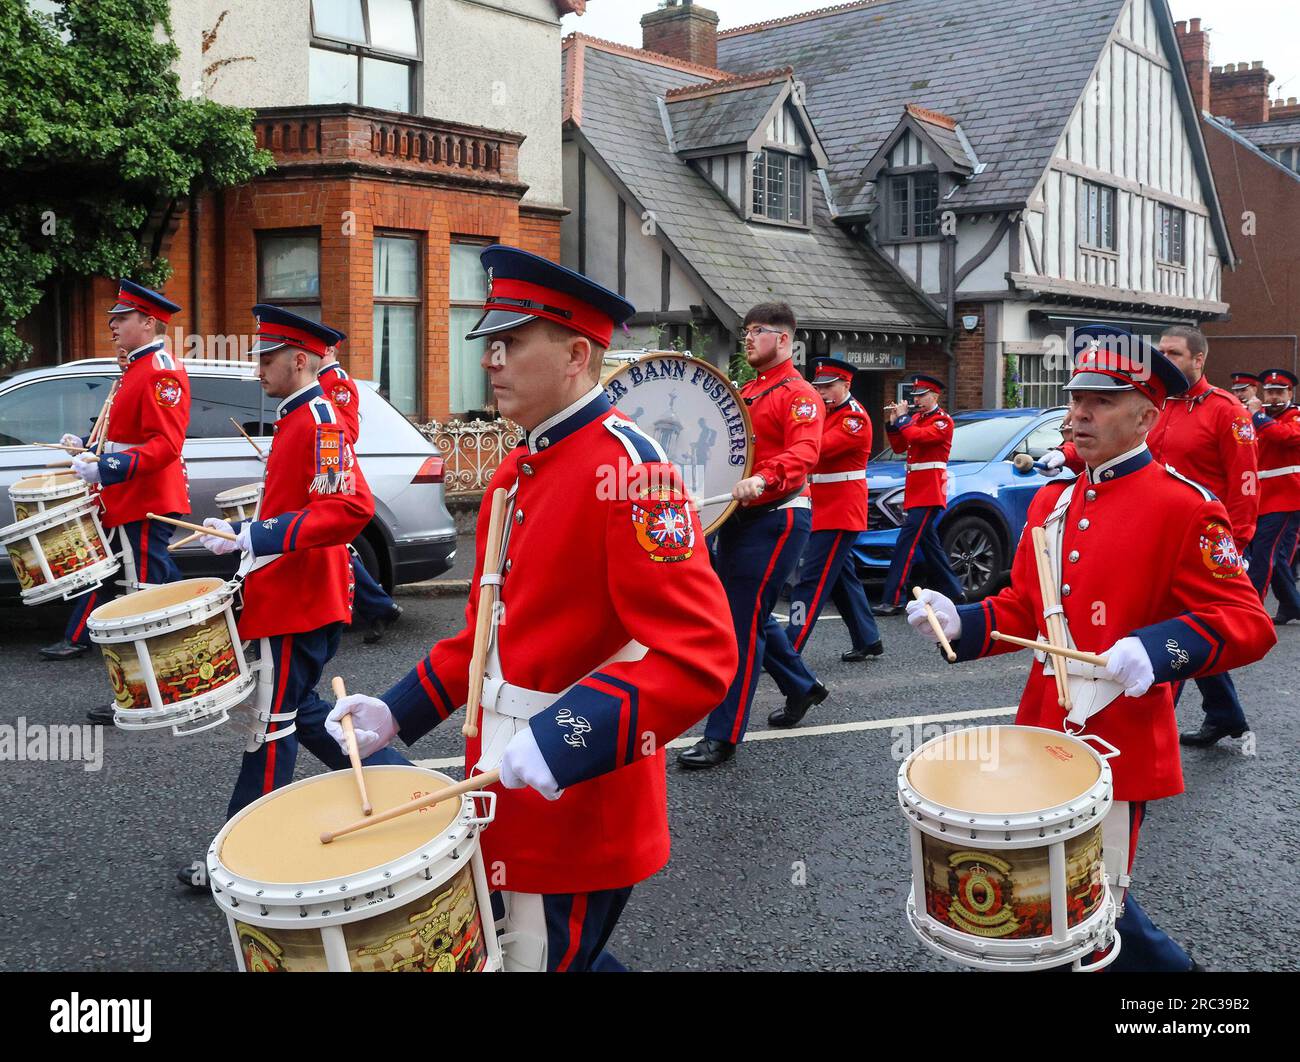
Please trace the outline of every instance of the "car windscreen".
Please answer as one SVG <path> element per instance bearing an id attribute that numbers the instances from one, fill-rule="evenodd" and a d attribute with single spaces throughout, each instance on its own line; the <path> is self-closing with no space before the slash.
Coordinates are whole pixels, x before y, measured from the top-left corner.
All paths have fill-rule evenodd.
<path id="1" fill-rule="evenodd" d="M 63 433 L 70 432 L 83 438 L 88 437 L 115 377 L 114 375 L 55 376 L 16 386 L 0 396 L 0 445 L 7 446 L 57 442 Z"/>
<path id="2" fill-rule="evenodd" d="M 186 434 L 188 438 L 223 438 L 236 436 L 232 418 L 250 435 L 261 436 L 270 434 L 275 412 L 257 380 L 233 375 L 211 376 L 190 373 L 191 397 L 190 419 Z"/>
<path id="3" fill-rule="evenodd" d="M 1022 433 L 1034 422 L 1035 416 L 1018 417 L 1014 416 L 984 418 L 980 417 L 964 417 L 960 414 L 953 417 L 954 427 L 952 449 L 948 461 L 970 461 L 986 463 L 995 459 L 998 454 L 1016 436 Z M 872 459 L 876 461 L 903 461 L 906 455 L 886 447 Z"/>

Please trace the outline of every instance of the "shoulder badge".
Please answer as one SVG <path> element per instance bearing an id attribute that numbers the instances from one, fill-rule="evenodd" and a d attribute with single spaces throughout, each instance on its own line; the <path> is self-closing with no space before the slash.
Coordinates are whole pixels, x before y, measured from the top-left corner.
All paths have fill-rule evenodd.
<path id="1" fill-rule="evenodd" d="M 176 407 L 180 402 L 182 395 L 182 390 L 180 382 L 175 376 L 165 375 L 156 379 L 153 385 L 155 400 L 161 406 L 167 408 Z"/>
<path id="2" fill-rule="evenodd" d="M 1231 430 L 1235 440 L 1239 444 L 1250 444 L 1255 442 L 1257 438 L 1256 432 L 1253 424 L 1250 420 L 1239 417 L 1234 417 Z"/>
<path id="3" fill-rule="evenodd" d="M 344 442 L 343 429 L 341 424 L 316 424 L 313 477 L 309 488 L 310 492 L 319 494 L 354 493 L 350 475 L 345 475 L 344 460 Z"/>
<path id="4" fill-rule="evenodd" d="M 695 542 L 695 531 L 687 500 L 681 492 L 663 488 L 649 490 L 631 504 L 632 521 L 638 542 L 655 562 L 674 562 L 683 561 L 691 557 Z"/>
<path id="5" fill-rule="evenodd" d="M 1234 578 L 1243 572 L 1243 560 L 1237 548 L 1230 528 L 1220 520 L 1209 520 L 1199 536 L 1199 546 L 1203 562 L 1214 578 L 1219 579 Z"/>
<path id="6" fill-rule="evenodd" d="M 331 400 L 338 406 L 346 406 L 350 404 L 351 400 L 351 393 L 346 386 L 340 383 L 331 391 Z"/>
<path id="7" fill-rule="evenodd" d="M 791 418 L 794 423 L 807 423 L 816 421 L 819 402 L 811 398 L 805 397 L 795 397 L 791 407 Z"/>
<path id="8" fill-rule="evenodd" d="M 864 425 L 863 421 L 860 417 L 854 416 L 848 416 L 843 419 L 843 424 L 846 430 L 854 434 L 860 433 Z"/>

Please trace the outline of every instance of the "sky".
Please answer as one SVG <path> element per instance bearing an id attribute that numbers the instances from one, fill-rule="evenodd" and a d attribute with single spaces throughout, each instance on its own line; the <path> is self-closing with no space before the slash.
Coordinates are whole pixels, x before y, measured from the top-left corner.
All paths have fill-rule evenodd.
<path id="1" fill-rule="evenodd" d="M 1300 97 L 1300 4 L 1290 0 L 1169 0 L 1175 21 L 1201 17 L 1203 29 L 1210 34 L 1212 64 L 1217 65 L 1262 60 L 1275 79 L 1271 87 L 1271 97 Z M 640 16 L 658 5 L 658 0 L 589 0 L 584 16 L 564 16 L 563 33 L 578 31 L 592 36 L 637 46 L 641 45 Z M 698 5 L 719 13 L 721 30 L 831 6 L 837 0 L 706 0 Z"/>

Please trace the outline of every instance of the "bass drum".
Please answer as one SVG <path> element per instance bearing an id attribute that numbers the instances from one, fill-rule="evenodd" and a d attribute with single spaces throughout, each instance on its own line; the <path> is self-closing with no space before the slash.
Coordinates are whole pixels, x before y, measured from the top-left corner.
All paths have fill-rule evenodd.
<path id="1" fill-rule="evenodd" d="M 618 410 L 656 441 L 680 471 L 687 490 L 697 501 L 709 501 L 698 507 L 705 535 L 715 532 L 739 504 L 729 497 L 734 485 L 750 475 L 753 458 L 753 431 L 745 402 L 726 376 L 711 364 L 687 355 L 650 353 L 620 367 L 603 381 L 605 393 Z"/>

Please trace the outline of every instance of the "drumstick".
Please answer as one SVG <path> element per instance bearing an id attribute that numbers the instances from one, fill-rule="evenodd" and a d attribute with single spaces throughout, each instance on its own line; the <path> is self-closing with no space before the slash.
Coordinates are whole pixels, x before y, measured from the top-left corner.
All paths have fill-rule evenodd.
<path id="1" fill-rule="evenodd" d="M 994 630 L 991 635 L 992 640 L 1003 641 L 1022 647 L 1042 651 L 1056 657 L 1062 657 L 1103 668 L 1108 667 L 1108 657 L 1062 646 L 1030 640 L 1002 633 Z"/>
<path id="2" fill-rule="evenodd" d="M 735 500 L 732 494 L 728 493 L 705 498 L 694 500 L 696 508 L 700 509 L 709 505 L 726 503 Z"/>
<path id="3" fill-rule="evenodd" d="M 202 535 L 209 535 L 231 541 L 237 541 L 237 535 L 232 532 L 228 532 L 215 528 L 207 527 L 189 522 L 164 516 L 150 512 L 146 514 L 147 519 L 155 520 L 192 531 Z"/>
<path id="4" fill-rule="evenodd" d="M 913 592 L 914 598 L 923 604 L 928 622 L 936 635 L 948 661 L 952 663 L 956 662 L 956 655 L 932 606 L 922 599 L 922 588 L 914 585 Z"/>
<path id="5" fill-rule="evenodd" d="M 386 822 L 422 808 L 429 807 L 467 792 L 476 791 L 498 782 L 500 778 L 499 768 L 471 777 L 435 793 L 425 795 L 376 815 L 359 820 L 337 830 L 322 832 L 319 839 L 322 844 L 328 844 L 337 838 L 380 823 Z"/>
<path id="6" fill-rule="evenodd" d="M 174 551 L 195 541 L 200 537 L 200 533 L 195 532 L 179 540 L 168 545 L 168 551 Z"/>
<path id="7" fill-rule="evenodd" d="M 106 414 L 110 407 L 120 383 L 120 376 L 112 384 L 99 413 L 92 427 L 92 431 L 88 439 L 88 446 L 94 447 L 97 454 L 101 452 L 104 432 L 106 425 Z"/>
<path id="8" fill-rule="evenodd" d="M 229 418 L 240 433 L 249 443 L 257 453 L 259 457 L 263 455 L 263 451 L 253 438 L 252 439 L 235 418 L 233 416 Z"/>
<path id="9" fill-rule="evenodd" d="M 499 587 L 495 582 L 480 583 L 475 635 L 469 675 L 469 690 L 466 705 L 466 717 L 461 733 L 467 737 L 476 737 L 478 733 L 478 712 L 485 675 L 486 659 Z M 503 536 L 508 493 L 505 488 L 497 488 L 493 493 L 483 565 L 483 576 L 499 576 L 500 548 Z"/>
<path id="10" fill-rule="evenodd" d="M 41 443 L 38 445 L 49 447 L 62 449 L 75 454 L 79 454 L 83 452 L 87 452 L 87 447 L 82 445 L 74 446 L 69 445 L 58 442 L 51 442 L 47 443 Z"/>
<path id="11" fill-rule="evenodd" d="M 1053 611 L 1058 603 L 1055 591 L 1054 577 L 1049 564 L 1045 529 L 1040 526 L 1031 529 L 1031 538 L 1040 584 L 1040 591 L 1043 603 L 1046 632 L 1050 643 L 1061 644 L 1066 640 L 1059 622 L 1059 618 Z M 1054 676 L 1058 691 L 1058 705 L 1068 710 L 1071 706 L 1064 658 L 1053 655 Z"/>
<path id="12" fill-rule="evenodd" d="M 369 817 L 372 813 L 373 809 L 367 793 L 363 769 L 357 743 L 353 721 L 349 713 L 342 716 L 341 722 L 348 748 L 348 753 L 359 792 L 363 814 Z M 335 676 L 332 681 L 332 688 L 337 701 L 347 696 L 345 685 L 341 677 Z"/>

